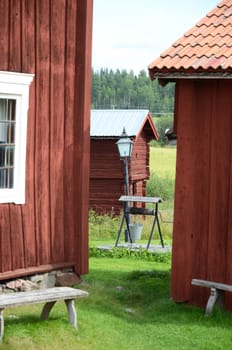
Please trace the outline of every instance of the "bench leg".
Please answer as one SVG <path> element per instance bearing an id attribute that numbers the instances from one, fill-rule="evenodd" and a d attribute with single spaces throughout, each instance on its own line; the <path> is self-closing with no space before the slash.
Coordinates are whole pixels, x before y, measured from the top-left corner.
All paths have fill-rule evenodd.
<path id="1" fill-rule="evenodd" d="M 49 316 L 50 312 L 52 308 L 56 302 L 57 301 L 52 301 L 54 302 L 47 302 L 44 306 L 41 313 L 40 319 L 43 320 L 47 320 Z"/>
<path id="2" fill-rule="evenodd" d="M 72 326 L 76 328 L 78 328 L 77 319 L 77 315 L 74 303 L 74 300 L 65 300 L 66 305 L 68 313 L 69 321 Z"/>
<path id="3" fill-rule="evenodd" d="M 75 307 L 74 302 L 74 300 L 65 300 L 65 303 L 67 308 L 69 321 L 71 325 L 77 328 L 77 316 Z M 54 302 L 48 302 L 45 304 L 41 313 L 40 319 L 43 320 L 47 320 L 49 316 L 50 312 L 56 301 L 52 301 Z"/>
<path id="4" fill-rule="evenodd" d="M 213 310 L 214 305 L 217 303 L 220 308 L 222 307 L 223 303 L 223 299 L 224 291 L 216 289 L 217 288 L 211 288 L 210 296 L 207 303 L 205 315 L 207 316 L 211 314 Z"/>
<path id="5" fill-rule="evenodd" d="M 1 309 L 0 312 L 0 342 L 2 341 L 4 334 L 4 320 L 3 311 L 5 310 Z"/>

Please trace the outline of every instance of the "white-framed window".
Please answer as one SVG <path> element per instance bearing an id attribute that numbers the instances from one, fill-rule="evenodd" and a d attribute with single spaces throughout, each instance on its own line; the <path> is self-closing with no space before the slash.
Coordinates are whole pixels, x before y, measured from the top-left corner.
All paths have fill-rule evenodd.
<path id="1" fill-rule="evenodd" d="M 26 146 L 27 142 L 26 138 L 27 132 L 27 114 L 29 103 L 29 87 L 34 75 L 30 74 L 0 71 L 0 203 L 8 203 L 25 204 L 25 181 L 26 159 Z"/>

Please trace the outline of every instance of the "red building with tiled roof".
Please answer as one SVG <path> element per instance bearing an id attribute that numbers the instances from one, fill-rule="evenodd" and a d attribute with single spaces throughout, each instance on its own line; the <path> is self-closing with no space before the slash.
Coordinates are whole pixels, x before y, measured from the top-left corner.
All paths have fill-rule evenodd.
<path id="1" fill-rule="evenodd" d="M 232 141 L 231 133 L 232 127 L 232 0 L 224 0 L 194 27 L 188 31 L 158 58 L 150 64 L 149 71 L 151 79 L 158 79 L 163 85 L 171 81 L 176 83 L 175 102 L 174 128 L 177 135 L 177 154 L 173 241 L 172 272 L 171 295 L 174 300 L 181 302 L 185 301 L 204 306 L 209 292 L 202 288 L 191 286 L 191 278 L 197 278 L 232 284 L 232 266 L 231 262 L 232 248 Z M 232 309 L 232 298 L 230 292 L 225 298 L 225 305 L 226 309 Z"/>

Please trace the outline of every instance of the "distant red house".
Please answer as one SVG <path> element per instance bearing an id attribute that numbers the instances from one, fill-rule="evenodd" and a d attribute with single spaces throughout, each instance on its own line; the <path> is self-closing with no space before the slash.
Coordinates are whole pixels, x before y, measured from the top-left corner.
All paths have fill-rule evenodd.
<path id="1" fill-rule="evenodd" d="M 79 274 L 88 273 L 88 225 L 89 145 L 91 64 L 92 8 L 92 0 L 29 0 L 2 0 L 0 4 L 0 40 L 1 44 L 0 65 L 0 236 L 0 280 L 52 270 L 71 267 Z"/>
<path id="2" fill-rule="evenodd" d="M 197 278 L 210 280 L 232 284 L 232 266 L 231 262 L 232 248 L 232 140 L 231 136 L 232 124 L 232 33 L 231 29 L 232 17 L 232 0 L 224 0 L 194 27 L 187 32 L 149 66 L 150 79 L 158 79 L 163 85 L 171 81 L 176 83 L 174 131 L 177 135 L 177 162 L 175 196 L 173 245 L 171 293 L 173 299 L 180 302 L 188 301 L 198 305 L 204 305 L 209 292 L 200 287 L 191 286 L 191 278 Z M 228 294 L 225 301 L 225 305 L 228 309 L 232 309 L 232 297 Z"/>
<path id="3" fill-rule="evenodd" d="M 116 143 L 122 133 L 124 126 L 128 135 L 134 143 L 131 161 L 129 163 L 129 173 L 130 193 L 134 195 L 145 195 L 146 191 L 146 182 L 149 177 L 149 141 L 158 139 L 158 134 L 148 110 L 91 110 L 91 127 L 90 131 L 91 139 L 90 162 L 90 185 L 89 206 L 96 211 L 102 213 L 111 213 L 112 211 L 118 213 L 122 209 L 122 205 L 118 201 L 119 197 L 125 193 L 125 182 L 123 166 L 123 162 L 120 160 Z"/>

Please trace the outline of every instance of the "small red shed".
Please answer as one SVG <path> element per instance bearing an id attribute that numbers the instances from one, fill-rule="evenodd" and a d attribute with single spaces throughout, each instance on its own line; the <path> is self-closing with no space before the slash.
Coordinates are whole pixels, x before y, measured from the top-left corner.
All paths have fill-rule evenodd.
<path id="1" fill-rule="evenodd" d="M 0 64 L 0 235 L 0 280 L 8 279 L 40 272 L 71 267 L 80 275 L 88 272 L 88 218 L 89 130 L 90 120 L 92 9 L 92 0 L 0 0 L 0 41 L 1 45 Z"/>
<path id="2" fill-rule="evenodd" d="M 153 139 L 158 140 L 158 134 L 152 119 L 151 115 L 148 110 L 91 110 L 91 127 L 90 131 L 91 139 L 90 162 L 90 186 L 89 207 L 100 213 L 119 213 L 123 206 L 118 202 L 119 197 L 125 193 L 124 187 L 125 181 L 123 167 L 123 163 L 119 158 L 116 143 L 122 133 L 124 126 L 127 134 L 134 143 L 133 148 L 132 157 L 129 163 L 129 174 L 130 194 L 144 196 L 146 192 L 146 182 L 149 177 L 149 142 Z"/>
<path id="3" fill-rule="evenodd" d="M 188 31 L 158 58 L 150 64 L 149 69 L 151 79 L 159 79 L 162 84 L 172 81 L 176 82 L 174 131 L 177 135 L 177 152 L 173 244 L 171 294 L 172 298 L 176 301 L 188 301 L 198 305 L 205 305 L 207 291 L 202 288 L 191 286 L 191 278 L 197 278 L 232 284 L 232 266 L 231 262 L 232 246 L 232 140 L 231 136 L 232 124 L 232 33 L 231 29 L 232 17 L 232 0 L 223 0 L 204 18 Z M 232 310 L 232 297 L 230 292 L 225 299 L 225 307 Z"/>

